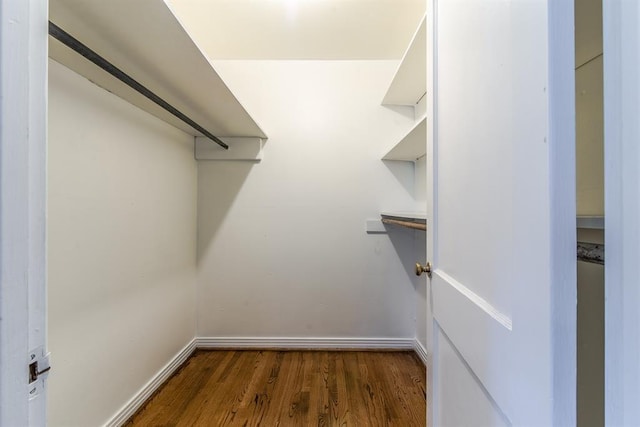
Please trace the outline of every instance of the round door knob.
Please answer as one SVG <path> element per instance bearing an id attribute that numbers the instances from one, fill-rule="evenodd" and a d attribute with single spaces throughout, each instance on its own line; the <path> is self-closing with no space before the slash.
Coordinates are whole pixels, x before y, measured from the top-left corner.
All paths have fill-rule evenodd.
<path id="1" fill-rule="evenodd" d="M 419 263 L 415 263 L 415 272 L 417 276 L 421 276 L 423 274 L 421 273 L 426 273 L 430 278 L 431 274 L 431 266 L 430 262 L 427 262 L 424 266 Z"/>

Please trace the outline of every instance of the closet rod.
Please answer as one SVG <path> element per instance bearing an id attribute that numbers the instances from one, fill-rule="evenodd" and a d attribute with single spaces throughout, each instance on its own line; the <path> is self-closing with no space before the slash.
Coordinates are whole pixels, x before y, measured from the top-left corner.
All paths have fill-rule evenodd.
<path id="1" fill-rule="evenodd" d="M 49 35 L 58 40 L 96 65 L 141 94 L 201 133 L 225 149 L 229 149 L 228 145 L 161 98 L 111 63 L 49 20 Z"/>
<path id="2" fill-rule="evenodd" d="M 417 230 L 426 231 L 426 224 L 410 221 L 398 220 L 396 219 L 382 218 L 381 222 L 385 224 L 390 224 L 397 225 Z"/>

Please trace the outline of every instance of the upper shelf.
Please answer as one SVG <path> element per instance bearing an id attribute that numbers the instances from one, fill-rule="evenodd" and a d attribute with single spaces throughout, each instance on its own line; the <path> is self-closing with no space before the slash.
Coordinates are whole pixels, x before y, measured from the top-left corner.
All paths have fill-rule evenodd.
<path id="1" fill-rule="evenodd" d="M 383 158 L 383 160 L 393 160 L 414 161 L 420 158 L 426 154 L 426 116 L 424 116 L 418 120 L 414 126 Z"/>
<path id="2" fill-rule="evenodd" d="M 164 0 L 133 1 L 129 0 L 50 0 L 50 21 L 58 26 L 116 66 L 210 132 L 219 137 L 241 136 L 266 138 L 265 134 L 235 97 L 178 20 Z M 53 59 L 109 91 L 179 129 L 196 136 L 202 135 L 191 127 L 58 41 L 49 37 L 49 56 Z"/>
<path id="3" fill-rule="evenodd" d="M 385 105 L 416 105 L 426 92 L 426 15 L 424 16 L 399 66 L 388 90 L 382 102 Z"/>

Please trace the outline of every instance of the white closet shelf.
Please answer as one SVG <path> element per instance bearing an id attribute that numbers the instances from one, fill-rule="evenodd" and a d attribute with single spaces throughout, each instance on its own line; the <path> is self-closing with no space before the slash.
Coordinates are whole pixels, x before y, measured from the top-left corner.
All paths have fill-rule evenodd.
<path id="1" fill-rule="evenodd" d="M 396 145 L 383 156 L 382 160 L 391 160 L 414 161 L 422 157 L 426 154 L 426 116 L 423 116 L 400 140 Z"/>
<path id="2" fill-rule="evenodd" d="M 266 138 L 265 134 L 236 98 L 192 39 L 164 0 L 133 1 L 129 0 L 50 0 L 50 21 L 110 62 L 217 137 L 230 137 L 234 136 Z M 48 56 L 98 85 L 166 122 L 195 136 L 201 136 L 199 132 L 60 42 L 50 36 Z"/>
<path id="3" fill-rule="evenodd" d="M 420 212 L 389 212 L 381 212 L 381 221 L 385 224 L 390 224 L 423 231 L 426 231 L 426 213 Z"/>
<path id="4" fill-rule="evenodd" d="M 577 216 L 576 221 L 576 225 L 578 229 L 604 229 L 604 223 L 605 219 L 604 216 Z"/>
<path id="5" fill-rule="evenodd" d="M 391 217 L 395 218 L 412 220 L 425 222 L 427 218 L 426 212 L 404 211 L 384 211 L 379 214 L 383 217 Z"/>
<path id="6" fill-rule="evenodd" d="M 426 77 L 427 73 L 426 64 L 426 14 L 421 21 L 406 52 L 403 57 L 386 94 L 382 102 L 383 105 L 408 105 L 412 106 L 416 105 L 426 92 Z"/>

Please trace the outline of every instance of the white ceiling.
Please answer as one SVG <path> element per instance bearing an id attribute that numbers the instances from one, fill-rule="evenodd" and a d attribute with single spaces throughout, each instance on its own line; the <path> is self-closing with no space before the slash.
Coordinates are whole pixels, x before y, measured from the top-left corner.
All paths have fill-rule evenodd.
<path id="1" fill-rule="evenodd" d="M 401 58 L 425 11 L 425 0 L 167 0 L 174 12 L 203 51 L 212 59 L 333 59 L 337 60 L 360 59 L 397 59 Z"/>

